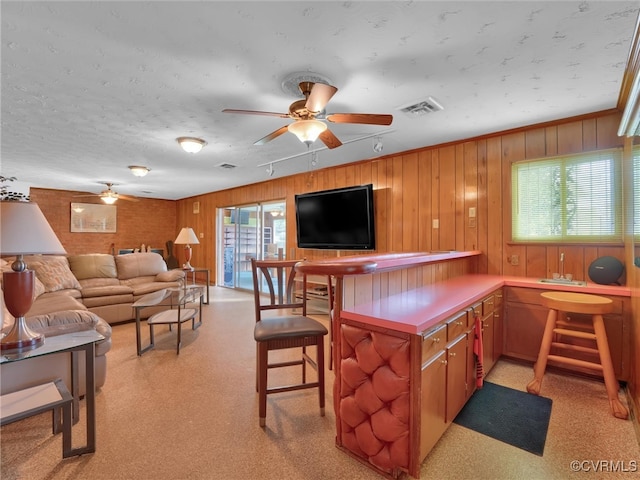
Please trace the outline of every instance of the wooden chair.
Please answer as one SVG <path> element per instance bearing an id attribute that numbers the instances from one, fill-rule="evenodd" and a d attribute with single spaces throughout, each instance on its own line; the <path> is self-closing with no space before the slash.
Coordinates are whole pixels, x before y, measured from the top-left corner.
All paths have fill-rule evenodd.
<path id="1" fill-rule="evenodd" d="M 296 275 L 295 268 L 297 261 L 281 260 L 272 260 L 260 261 L 252 258 L 252 267 L 256 322 L 254 330 L 254 337 L 257 343 L 257 356 L 256 389 L 259 395 L 259 421 L 261 427 L 265 427 L 267 395 L 271 394 L 318 387 L 319 393 L 320 415 L 325 416 L 324 338 L 328 331 L 320 322 L 306 316 L 306 275 L 301 275 L 302 291 L 300 296 L 294 293 L 294 283 Z M 302 372 L 301 383 L 284 386 L 268 386 L 268 369 L 287 367 L 300 365 Z M 269 362 L 269 351 L 301 347 L 302 351 L 301 357 L 289 361 Z M 306 372 L 307 363 L 317 371 L 317 381 L 307 383 Z M 307 352 L 307 346 L 316 346 L 316 358 L 314 361 Z M 261 285 L 267 288 L 267 295 L 261 295 Z M 262 316 L 267 310 L 273 310 L 274 315 Z"/>

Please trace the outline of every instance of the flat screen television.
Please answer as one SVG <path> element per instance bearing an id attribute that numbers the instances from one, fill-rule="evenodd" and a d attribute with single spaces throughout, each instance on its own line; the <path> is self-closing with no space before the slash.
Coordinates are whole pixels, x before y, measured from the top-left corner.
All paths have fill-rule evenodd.
<path id="1" fill-rule="evenodd" d="M 374 206 L 373 193 L 373 184 L 363 185 L 308 193 L 295 195 L 296 220 L 297 224 L 297 243 L 300 248 L 347 250 L 375 250 Z"/>

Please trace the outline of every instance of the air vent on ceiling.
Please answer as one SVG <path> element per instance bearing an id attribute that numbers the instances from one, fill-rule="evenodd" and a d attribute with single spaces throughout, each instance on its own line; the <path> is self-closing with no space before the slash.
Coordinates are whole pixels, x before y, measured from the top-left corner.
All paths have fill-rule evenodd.
<path id="1" fill-rule="evenodd" d="M 410 117 L 414 117 L 426 115 L 426 114 L 436 112 L 444 109 L 445 108 L 432 97 L 428 97 L 427 99 L 422 101 L 401 107 L 397 108 Z"/>
<path id="2" fill-rule="evenodd" d="M 236 165 L 235 165 L 228 163 L 222 163 L 217 165 L 218 167 L 228 169 L 232 169 L 236 168 Z"/>

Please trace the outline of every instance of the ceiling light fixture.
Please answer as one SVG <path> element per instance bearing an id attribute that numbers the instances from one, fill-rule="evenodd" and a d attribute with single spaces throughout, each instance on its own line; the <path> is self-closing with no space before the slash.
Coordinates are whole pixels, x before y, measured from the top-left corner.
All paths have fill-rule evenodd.
<path id="1" fill-rule="evenodd" d="M 207 143 L 206 141 L 199 138 L 193 137 L 179 137 L 175 140 L 178 142 L 185 152 L 192 153 L 198 153 Z"/>
<path id="2" fill-rule="evenodd" d="M 106 194 L 103 196 L 101 196 L 101 200 L 106 204 L 110 205 L 114 204 L 117 200 L 118 199 L 117 194 L 115 194 L 111 192 L 111 193 Z"/>
<path id="3" fill-rule="evenodd" d="M 133 175 L 139 177 L 143 177 L 149 173 L 150 169 L 144 166 L 135 166 L 133 165 L 128 167 Z"/>
<path id="4" fill-rule="evenodd" d="M 297 136 L 299 140 L 309 146 L 316 141 L 319 135 L 327 129 L 326 123 L 316 120 L 299 120 L 288 125 L 288 131 Z"/>
<path id="5" fill-rule="evenodd" d="M 373 147 L 372 147 L 374 152 L 378 153 L 382 152 L 383 148 L 382 138 L 378 136 L 378 137 L 375 138 L 373 142 Z"/>

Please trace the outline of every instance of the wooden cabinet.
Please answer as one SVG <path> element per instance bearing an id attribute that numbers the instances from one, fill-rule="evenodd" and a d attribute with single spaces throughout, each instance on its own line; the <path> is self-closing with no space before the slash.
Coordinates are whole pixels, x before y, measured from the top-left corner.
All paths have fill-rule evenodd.
<path id="1" fill-rule="evenodd" d="M 476 389 L 476 361 L 473 349 L 474 333 L 474 321 L 476 314 L 480 316 L 485 324 L 484 346 L 485 372 L 489 371 L 497 359 L 499 349 L 495 349 L 495 336 L 496 324 L 501 323 L 496 304 L 496 298 L 500 299 L 499 305 L 501 309 L 502 290 L 498 290 L 481 301 L 469 306 L 422 335 L 420 358 L 421 358 L 420 393 L 420 412 L 419 459 L 421 463 Z"/>
<path id="2" fill-rule="evenodd" d="M 504 322 L 504 333 L 503 352 L 505 356 L 536 362 L 548 313 L 548 309 L 540 305 L 540 296 L 545 290 L 516 287 L 505 287 L 506 299 Z M 618 380 L 627 381 L 629 373 L 629 350 L 628 341 L 624 340 L 630 336 L 630 305 L 628 297 L 612 297 L 615 311 L 603 316 L 615 374 Z M 589 330 L 592 323 L 590 315 L 560 312 L 558 322 L 569 324 L 571 328 Z M 592 375 L 593 371 L 576 367 L 561 366 L 549 361 L 549 365 L 556 366 L 578 372 Z M 562 337 L 563 342 L 579 346 L 588 346 L 584 340 Z M 581 352 L 575 352 L 570 355 L 583 360 L 594 361 L 592 354 Z"/>

